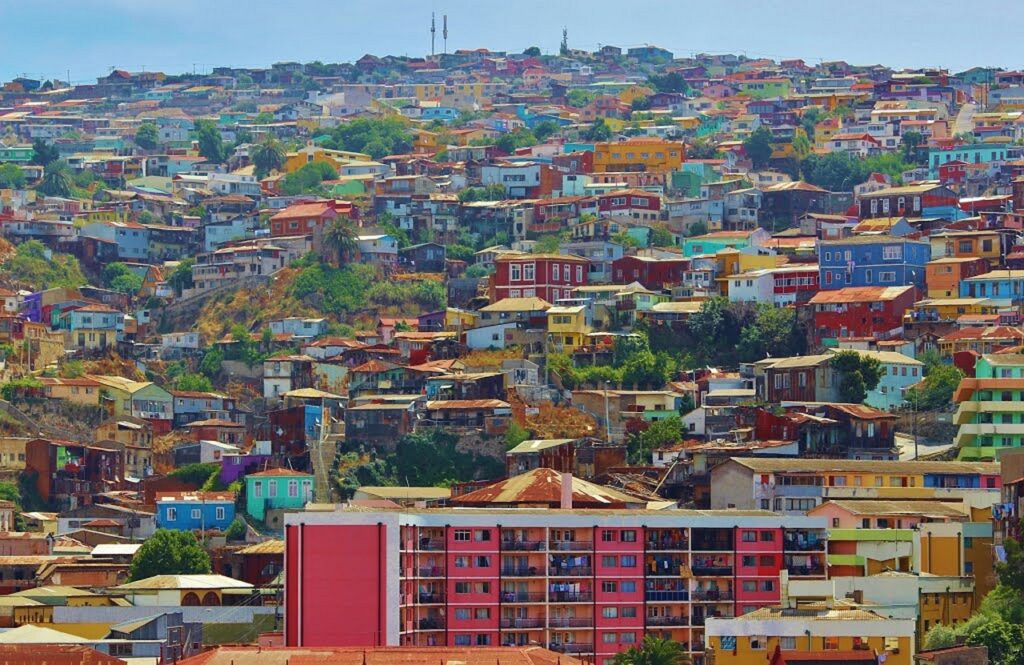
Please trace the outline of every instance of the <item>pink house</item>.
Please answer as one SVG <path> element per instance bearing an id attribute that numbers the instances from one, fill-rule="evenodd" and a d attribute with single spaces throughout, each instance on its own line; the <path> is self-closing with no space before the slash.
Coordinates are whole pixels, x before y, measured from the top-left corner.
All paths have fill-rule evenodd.
<path id="1" fill-rule="evenodd" d="M 932 501 L 864 500 L 830 500 L 808 511 L 808 517 L 825 517 L 829 527 L 843 529 L 874 528 L 883 529 L 887 528 L 910 529 L 921 523 L 936 522 L 959 522 L 967 519 L 967 515 L 954 504 Z"/>

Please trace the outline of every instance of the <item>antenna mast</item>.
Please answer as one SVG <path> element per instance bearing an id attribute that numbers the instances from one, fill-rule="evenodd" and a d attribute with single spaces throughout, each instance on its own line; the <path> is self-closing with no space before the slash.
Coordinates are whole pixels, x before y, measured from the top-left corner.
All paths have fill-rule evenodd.
<path id="1" fill-rule="evenodd" d="M 443 28 L 442 32 L 443 40 L 443 49 L 444 54 L 447 54 L 447 43 L 448 35 L 447 16 L 446 13 L 443 17 Z"/>
<path id="2" fill-rule="evenodd" d="M 431 25 L 430 29 L 431 37 L 431 56 L 433 57 L 435 54 L 435 44 L 436 28 L 435 15 L 432 11 L 431 20 Z"/>

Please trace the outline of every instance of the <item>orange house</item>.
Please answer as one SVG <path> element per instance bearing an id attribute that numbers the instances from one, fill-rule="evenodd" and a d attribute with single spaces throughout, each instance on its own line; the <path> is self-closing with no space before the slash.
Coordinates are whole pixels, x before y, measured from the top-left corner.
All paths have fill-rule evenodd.
<path id="1" fill-rule="evenodd" d="M 927 294 L 929 298 L 957 298 L 959 294 L 959 283 L 964 279 L 990 272 L 990 266 L 987 259 L 980 257 L 945 257 L 930 261 L 925 265 Z"/>

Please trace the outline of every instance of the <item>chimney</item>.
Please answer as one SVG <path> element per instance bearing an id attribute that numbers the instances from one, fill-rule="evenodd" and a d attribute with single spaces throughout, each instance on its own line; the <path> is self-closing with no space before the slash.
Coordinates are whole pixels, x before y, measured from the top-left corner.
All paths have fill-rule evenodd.
<path id="1" fill-rule="evenodd" d="M 564 472 L 560 474 L 561 490 L 560 508 L 566 510 L 571 510 L 573 507 L 573 500 L 572 496 L 573 492 L 573 476 L 571 472 Z"/>

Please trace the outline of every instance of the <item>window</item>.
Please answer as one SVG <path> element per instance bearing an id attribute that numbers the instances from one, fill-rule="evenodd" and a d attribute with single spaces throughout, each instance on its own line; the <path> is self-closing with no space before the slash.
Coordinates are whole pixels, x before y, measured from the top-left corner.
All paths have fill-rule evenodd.
<path id="1" fill-rule="evenodd" d="M 601 533 L 602 542 L 615 542 L 617 532 L 613 530 L 603 530 Z"/>
<path id="2" fill-rule="evenodd" d="M 454 558 L 454 564 L 456 568 L 469 568 L 469 557 L 463 556 L 458 556 Z"/>
<path id="3" fill-rule="evenodd" d="M 535 278 L 535 264 L 533 263 L 523 264 L 523 281 L 533 281 Z"/>
<path id="4" fill-rule="evenodd" d="M 604 607 L 602 610 L 602 617 L 610 619 L 618 618 L 618 607 Z"/>
<path id="5" fill-rule="evenodd" d="M 455 608 L 454 614 L 456 620 L 469 620 L 471 617 L 471 612 L 469 608 Z"/>
<path id="6" fill-rule="evenodd" d="M 454 541 L 459 542 L 466 542 L 470 541 L 471 533 L 469 530 L 455 530 L 454 533 Z"/>
<path id="7" fill-rule="evenodd" d="M 468 582 L 455 582 L 455 594 L 466 594 L 471 593 L 471 584 Z"/>
<path id="8" fill-rule="evenodd" d="M 490 594 L 490 582 L 484 582 L 480 583 L 474 583 L 474 593 L 483 594 Z"/>
<path id="9" fill-rule="evenodd" d="M 201 517 L 201 513 L 200 509 L 192 509 L 190 513 L 190 515 L 191 519 L 195 520 L 199 520 Z"/>
<path id="10" fill-rule="evenodd" d="M 763 580 L 761 583 L 761 592 L 774 592 L 774 580 Z"/>
<path id="11" fill-rule="evenodd" d="M 607 632 L 603 634 L 602 639 L 603 643 L 608 644 L 613 644 L 618 642 L 618 637 L 617 633 L 611 632 Z"/>
<path id="12" fill-rule="evenodd" d="M 490 567 L 490 556 L 476 556 L 476 568 L 485 568 Z"/>
<path id="13" fill-rule="evenodd" d="M 617 581 L 602 581 L 602 591 L 608 593 L 613 593 L 617 592 Z"/>
<path id="14" fill-rule="evenodd" d="M 488 530 L 478 530 L 474 532 L 474 540 L 478 542 L 486 542 L 490 541 L 491 537 L 491 532 Z"/>
<path id="15" fill-rule="evenodd" d="M 882 256 L 883 260 L 901 260 L 903 257 L 903 247 L 900 245 L 887 245 L 882 247 Z"/>
<path id="16" fill-rule="evenodd" d="M 757 592 L 757 582 L 753 580 L 744 580 L 742 583 L 742 588 L 744 592 Z"/>
<path id="17" fill-rule="evenodd" d="M 627 568 L 635 568 L 637 563 L 637 558 L 633 555 L 623 555 L 620 559 L 620 567 Z"/>
<path id="18" fill-rule="evenodd" d="M 288 480 L 288 495 L 290 498 L 294 498 L 298 496 L 298 480 Z"/>
<path id="19" fill-rule="evenodd" d="M 632 644 L 636 642 L 636 634 L 632 632 L 628 632 L 620 634 L 620 642 L 626 644 Z"/>
<path id="20" fill-rule="evenodd" d="M 512 264 L 510 267 L 510 281 L 521 281 L 521 266 L 518 264 Z"/>
<path id="21" fill-rule="evenodd" d="M 262 497 L 262 482 L 258 480 L 253 483 L 255 497 L 258 498 Z"/>
<path id="22" fill-rule="evenodd" d="M 579 264 L 576 268 L 576 283 L 582 283 L 583 279 L 583 267 Z"/>
<path id="23" fill-rule="evenodd" d="M 636 530 L 623 530 L 620 535 L 622 542 L 636 542 Z"/>
<path id="24" fill-rule="evenodd" d="M 224 507 L 220 506 L 215 508 L 215 518 L 218 520 L 224 520 L 226 516 L 226 512 Z"/>
<path id="25" fill-rule="evenodd" d="M 838 637 L 832 636 L 827 636 L 823 638 L 824 640 L 824 650 L 839 650 L 839 641 Z"/>
<path id="26" fill-rule="evenodd" d="M 760 531 L 760 538 L 761 542 L 774 542 L 775 538 L 775 532 L 771 531 Z"/>
<path id="27" fill-rule="evenodd" d="M 269 497 L 276 497 L 277 493 L 277 483 L 272 481 L 268 482 L 269 492 Z"/>
<path id="28" fill-rule="evenodd" d="M 756 556 L 750 555 L 744 555 L 741 562 L 743 567 L 752 567 L 756 566 L 756 562 L 757 560 Z"/>
<path id="29" fill-rule="evenodd" d="M 636 581 L 621 581 L 621 593 L 632 593 L 636 592 Z"/>
<path id="30" fill-rule="evenodd" d="M 168 507 L 166 513 L 168 521 L 177 521 L 177 512 L 176 508 L 172 507 Z"/>
<path id="31" fill-rule="evenodd" d="M 758 565 L 762 567 L 767 567 L 775 565 L 775 561 L 773 555 L 759 555 Z"/>
<path id="32" fill-rule="evenodd" d="M 880 271 L 879 276 L 879 283 L 891 283 L 896 281 L 896 273 L 892 271 Z"/>
<path id="33" fill-rule="evenodd" d="M 476 634 L 476 646 L 489 646 L 491 643 L 491 636 L 488 634 Z"/>
<path id="34" fill-rule="evenodd" d="M 477 620 L 485 620 L 490 619 L 490 608 L 476 608 L 474 612 L 474 618 Z"/>
<path id="35" fill-rule="evenodd" d="M 742 533 L 742 542 L 756 542 L 757 538 L 756 531 L 750 530 L 744 530 Z M 781 378 L 780 376 L 776 378 Z"/>
<path id="36" fill-rule="evenodd" d="M 468 634 L 456 634 L 454 637 L 454 644 L 457 646 L 471 646 L 471 636 Z"/>
<path id="37" fill-rule="evenodd" d="M 796 650 L 796 638 L 793 636 L 781 636 L 779 639 L 779 643 L 780 649 L 785 650 Z"/>
<path id="38" fill-rule="evenodd" d="M 552 267 L 552 281 L 560 281 L 560 265 L 555 263 Z"/>
<path id="39" fill-rule="evenodd" d="M 605 555 L 607 556 L 602 556 L 602 566 L 608 568 L 613 568 L 617 566 L 617 556 L 609 556 Z"/>
<path id="40" fill-rule="evenodd" d="M 635 618 L 637 615 L 637 608 L 634 606 L 628 606 L 626 607 L 622 607 L 620 611 L 620 616 L 623 618 Z"/>
<path id="41" fill-rule="evenodd" d="M 763 650 L 767 648 L 767 637 L 763 636 L 752 636 L 750 639 L 750 648 L 753 650 Z"/>

